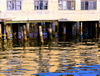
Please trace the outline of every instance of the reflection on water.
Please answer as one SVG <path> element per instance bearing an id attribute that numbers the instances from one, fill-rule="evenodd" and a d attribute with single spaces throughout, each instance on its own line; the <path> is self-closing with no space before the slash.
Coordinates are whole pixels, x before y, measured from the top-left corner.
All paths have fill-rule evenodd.
<path id="1" fill-rule="evenodd" d="M 43 45 L 38 45 L 38 43 L 36 40 L 32 41 L 28 40 L 27 42 L 19 41 L 19 44 L 15 45 L 16 44 L 12 44 L 12 40 L 7 40 L 9 41 L 4 41 L 0 43 L 0 76 L 99 76 L 100 74 L 100 48 L 99 48 L 97 43 L 95 42 L 80 42 L 76 43 L 71 41 L 69 42 L 58 41 L 54 41 L 46 43 Z"/>

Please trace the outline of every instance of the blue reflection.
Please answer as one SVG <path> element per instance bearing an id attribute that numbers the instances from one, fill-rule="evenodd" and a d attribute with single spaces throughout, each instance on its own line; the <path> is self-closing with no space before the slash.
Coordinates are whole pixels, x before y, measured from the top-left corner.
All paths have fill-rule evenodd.
<path id="1" fill-rule="evenodd" d="M 6 71 L 13 71 L 13 69 L 6 69 L 8 70 L 3 70 Z"/>
<path id="2" fill-rule="evenodd" d="M 10 73 L 8 72 L 0 72 L 1 73 Z"/>
<path id="3" fill-rule="evenodd" d="M 32 71 L 34 70 L 23 69 L 19 69 L 17 70 L 28 71 Z"/>
<path id="4" fill-rule="evenodd" d="M 79 76 L 95 76 L 100 75 L 100 65 L 92 65 L 90 66 L 75 67 L 71 67 L 74 69 L 66 70 L 66 72 L 60 73 L 56 73 L 52 72 L 42 73 L 32 74 L 32 75 L 45 76 L 57 76 L 66 75 Z M 67 64 L 67 66 L 68 66 L 68 65 Z"/>
<path id="5" fill-rule="evenodd" d="M 57 73 L 50 72 L 46 73 L 42 73 L 34 74 L 31 75 L 43 76 L 57 76 L 66 75 L 79 76 L 94 76 L 99 75 L 94 73 L 94 74 L 89 73 L 91 74 L 86 73 L 88 74 L 80 73 L 81 74 L 77 73 Z"/>

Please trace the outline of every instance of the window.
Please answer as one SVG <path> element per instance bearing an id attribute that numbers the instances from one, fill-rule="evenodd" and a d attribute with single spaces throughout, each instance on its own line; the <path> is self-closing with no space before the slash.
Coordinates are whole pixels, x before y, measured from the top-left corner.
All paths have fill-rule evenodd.
<path id="1" fill-rule="evenodd" d="M 34 9 L 37 10 L 47 10 L 48 8 L 48 0 L 34 0 Z"/>
<path id="2" fill-rule="evenodd" d="M 75 0 L 58 0 L 58 9 L 61 10 L 75 10 Z"/>
<path id="3" fill-rule="evenodd" d="M 21 10 L 21 0 L 7 0 L 7 10 Z"/>
<path id="4" fill-rule="evenodd" d="M 95 6 L 97 6 L 96 2 L 98 1 L 94 0 L 82 0 L 81 3 L 81 10 L 96 10 L 97 7 Z"/>

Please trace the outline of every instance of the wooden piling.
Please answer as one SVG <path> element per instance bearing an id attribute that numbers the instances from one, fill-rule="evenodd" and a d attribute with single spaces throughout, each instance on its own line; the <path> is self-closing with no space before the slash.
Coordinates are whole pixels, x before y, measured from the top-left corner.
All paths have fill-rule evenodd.
<path id="1" fill-rule="evenodd" d="M 59 24 L 57 20 L 55 23 L 55 37 L 58 37 L 59 29 Z"/>
<path id="2" fill-rule="evenodd" d="M 79 26 L 79 20 L 76 24 L 76 38 L 78 43 L 79 41 L 79 37 L 80 35 L 79 28 L 80 24 Z"/>
<path id="3" fill-rule="evenodd" d="M 2 25 L 0 23 L 0 41 L 2 38 Z"/>
<path id="4" fill-rule="evenodd" d="M 48 39 L 52 40 L 52 26 L 53 25 L 49 24 L 49 30 L 48 28 L 49 32 L 49 36 L 50 35 L 49 37 L 51 38 Z"/>
<path id="5" fill-rule="evenodd" d="M 80 32 L 79 31 L 79 22 L 77 22 L 76 27 L 76 33 L 78 36 Z"/>
<path id="6" fill-rule="evenodd" d="M 20 26 L 21 30 L 21 39 L 23 39 L 23 26 Z"/>
<path id="7" fill-rule="evenodd" d="M 98 29 L 97 31 L 98 27 L 97 23 L 95 23 L 95 31 L 96 29 L 95 33 L 95 37 L 97 40 L 98 34 Z"/>
<path id="8" fill-rule="evenodd" d="M 6 29 L 7 35 L 7 40 L 10 40 L 10 29 L 9 25 L 6 25 Z"/>
<path id="9" fill-rule="evenodd" d="M 7 40 L 6 29 L 6 25 L 4 21 L 3 28 L 3 34 L 2 47 L 3 52 L 7 47 Z"/>
<path id="10" fill-rule="evenodd" d="M 64 26 L 63 29 L 63 36 L 65 42 L 66 40 L 66 26 Z"/>
<path id="11" fill-rule="evenodd" d="M 7 36 L 6 32 L 7 34 L 6 29 L 6 24 L 4 22 L 4 32 L 3 30 L 4 33 L 3 34 L 4 42 L 8 41 L 7 40 Z"/>
<path id="12" fill-rule="evenodd" d="M 74 38 L 75 33 L 74 35 L 74 29 L 75 31 L 74 26 L 73 24 L 72 27 L 72 35 Z"/>
<path id="13" fill-rule="evenodd" d="M 24 34 L 23 40 L 26 41 L 27 39 L 26 27 L 26 25 L 23 25 L 23 36 Z"/>
<path id="14" fill-rule="evenodd" d="M 99 43 L 100 41 L 100 19 L 99 21 Z"/>
<path id="15" fill-rule="evenodd" d="M 52 31 L 54 37 L 55 35 L 55 22 L 52 22 Z"/>
<path id="16" fill-rule="evenodd" d="M 80 38 L 82 43 L 83 37 L 83 29 L 82 31 L 83 27 L 83 23 L 81 21 L 80 32 Z"/>
<path id="17" fill-rule="evenodd" d="M 27 36 L 27 40 L 29 37 L 29 31 L 30 23 L 27 23 L 26 26 Z"/>
<path id="18" fill-rule="evenodd" d="M 10 38 L 12 41 L 12 25 L 9 25 L 9 28 Z"/>
<path id="19" fill-rule="evenodd" d="M 44 43 L 42 31 L 42 26 L 39 26 L 39 30 L 40 40 L 41 43 Z"/>

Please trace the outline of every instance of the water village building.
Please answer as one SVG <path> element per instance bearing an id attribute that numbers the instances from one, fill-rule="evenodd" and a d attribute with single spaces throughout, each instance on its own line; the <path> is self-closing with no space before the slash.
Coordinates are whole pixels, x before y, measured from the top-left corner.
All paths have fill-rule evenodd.
<path id="1" fill-rule="evenodd" d="M 20 38 L 24 36 L 26 39 L 28 37 L 33 37 L 32 33 L 34 32 L 35 36 L 34 34 L 34 38 L 37 34 L 35 34 L 37 31 L 37 27 L 35 26 L 42 26 L 42 32 L 43 30 L 44 29 L 51 28 L 54 35 L 58 34 L 59 37 L 61 37 L 64 35 L 66 35 L 66 38 L 70 39 L 71 38 L 74 36 L 78 35 L 80 39 L 87 38 L 99 38 L 99 34 L 100 20 L 100 0 L 0 0 L 0 37 L 7 35 L 8 39 L 10 38 L 12 32 L 13 37 L 18 37 L 18 36 L 22 31 L 23 35 L 22 33 L 19 37 Z M 24 35 L 26 35 L 25 37 Z M 25 30 L 27 31 L 24 31 Z"/>

